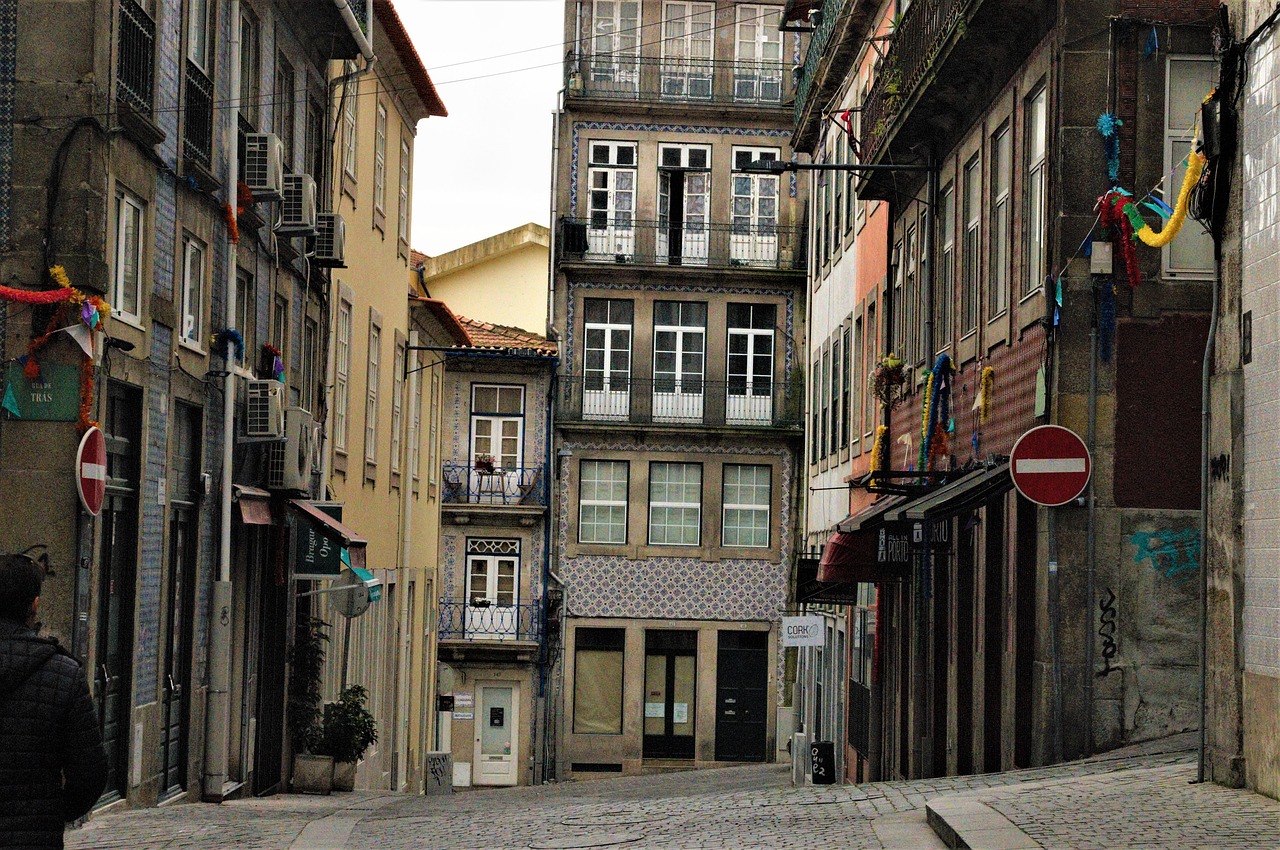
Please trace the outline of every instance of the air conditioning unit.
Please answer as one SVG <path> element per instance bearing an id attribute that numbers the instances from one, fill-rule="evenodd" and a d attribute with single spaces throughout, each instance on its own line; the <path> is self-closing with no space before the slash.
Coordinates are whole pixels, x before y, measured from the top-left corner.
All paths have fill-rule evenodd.
<path id="1" fill-rule="evenodd" d="M 268 489 L 306 492 L 310 490 L 312 472 L 320 450 L 319 427 L 307 410 L 291 406 L 286 409 L 285 439 L 268 450 Z"/>
<path id="2" fill-rule="evenodd" d="M 245 436 L 249 438 L 278 440 L 285 435 L 286 422 L 284 401 L 285 395 L 285 384 L 275 380 L 249 380 L 247 392 L 247 406 L 245 422 Z"/>
<path id="3" fill-rule="evenodd" d="M 253 194 L 255 201 L 277 201 L 282 199 L 284 184 L 284 149 L 282 141 L 275 134 L 265 133 L 253 133 L 245 135 L 245 157 L 242 169 L 242 180 Z"/>
<path id="4" fill-rule="evenodd" d="M 284 178 L 283 197 L 279 223 L 276 229 L 277 233 L 292 235 L 311 235 L 316 231 L 317 219 L 316 186 L 313 178 L 307 174 L 286 174 Z"/>
<path id="5" fill-rule="evenodd" d="M 328 267 L 345 268 L 344 256 L 345 224 L 343 217 L 335 213 L 322 213 L 318 215 L 314 254 L 312 260 L 315 265 Z"/>

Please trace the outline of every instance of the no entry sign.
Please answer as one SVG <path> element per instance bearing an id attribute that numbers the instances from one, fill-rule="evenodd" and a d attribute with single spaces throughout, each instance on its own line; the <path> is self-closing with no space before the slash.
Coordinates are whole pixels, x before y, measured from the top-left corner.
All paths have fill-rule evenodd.
<path id="1" fill-rule="evenodd" d="M 82 506 L 93 516 L 99 516 L 104 500 L 106 481 L 106 452 L 104 436 L 100 428 L 92 427 L 86 431 L 79 445 L 76 463 L 77 487 Z"/>
<path id="2" fill-rule="evenodd" d="M 1017 490 L 1029 500 L 1044 506 L 1059 506 L 1074 500 L 1084 492 L 1091 476 L 1091 459 L 1088 449 L 1079 436 L 1069 429 L 1054 425 L 1044 425 L 1032 429 L 1023 434 L 1014 445 L 1010 460 L 1011 477 Z"/>

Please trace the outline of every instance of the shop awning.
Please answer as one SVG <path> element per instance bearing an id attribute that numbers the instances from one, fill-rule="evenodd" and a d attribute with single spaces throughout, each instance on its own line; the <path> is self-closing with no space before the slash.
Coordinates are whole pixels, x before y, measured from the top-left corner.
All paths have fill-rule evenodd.
<path id="1" fill-rule="evenodd" d="M 890 496 L 881 499 L 841 521 L 824 548 L 816 579 L 821 584 L 855 584 L 861 582 L 876 582 L 895 581 L 904 577 L 903 562 L 893 557 L 895 550 L 887 544 L 882 521 L 888 511 L 906 501 L 903 496 Z"/>
<path id="2" fill-rule="evenodd" d="M 233 485 L 233 492 L 239 508 L 242 522 L 248 525 L 271 525 L 273 521 L 270 501 L 271 495 L 268 491 L 246 485 Z"/>
<path id="3" fill-rule="evenodd" d="M 850 515 L 836 525 L 837 531 L 848 533 L 864 529 L 881 520 L 888 511 L 902 504 L 909 497 L 898 495 L 884 496 L 855 514 Z"/>
<path id="4" fill-rule="evenodd" d="M 297 527 L 295 543 L 295 572 L 300 575 L 337 576 L 343 562 L 348 562 L 352 568 L 364 567 L 367 541 L 342 523 L 339 519 L 325 511 L 339 506 L 318 505 L 308 500 L 290 499 L 289 505 L 298 511 L 300 521 Z M 341 556 L 343 548 L 347 553 L 346 559 Z"/>
<path id="5" fill-rule="evenodd" d="M 350 569 L 364 584 L 368 589 L 370 602 L 378 601 L 382 595 L 382 581 L 376 577 L 373 573 L 364 568 L 351 566 L 349 562 L 345 557 L 348 550 L 344 550 L 344 562 Z"/>
<path id="6" fill-rule="evenodd" d="M 976 470 L 913 501 L 890 513 L 889 519 L 916 522 L 926 519 L 943 518 L 974 509 L 1012 488 L 1008 462 L 1005 462 L 989 469 Z"/>
<path id="7" fill-rule="evenodd" d="M 811 603 L 845 605 L 858 604 L 857 584 L 839 583 L 834 584 L 818 582 L 817 577 L 820 559 L 815 557 L 801 556 L 797 558 L 796 566 L 794 596 L 790 601 L 794 603 Z"/>

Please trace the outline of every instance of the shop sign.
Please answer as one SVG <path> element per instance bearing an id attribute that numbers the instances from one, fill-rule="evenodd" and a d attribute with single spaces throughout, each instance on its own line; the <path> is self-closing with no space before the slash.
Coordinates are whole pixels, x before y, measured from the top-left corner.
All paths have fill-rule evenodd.
<path id="1" fill-rule="evenodd" d="M 823 617 L 819 616 L 784 616 L 782 626 L 782 646 L 787 647 L 820 647 L 824 645 L 825 629 Z"/>
<path id="2" fill-rule="evenodd" d="M 341 541 L 333 539 L 327 529 L 322 528 L 318 522 L 300 513 L 294 519 L 294 559 L 296 576 L 300 578 L 334 578 L 342 572 Z M 342 517 L 342 506 L 334 504 L 315 504 L 316 508 L 340 521 Z"/>

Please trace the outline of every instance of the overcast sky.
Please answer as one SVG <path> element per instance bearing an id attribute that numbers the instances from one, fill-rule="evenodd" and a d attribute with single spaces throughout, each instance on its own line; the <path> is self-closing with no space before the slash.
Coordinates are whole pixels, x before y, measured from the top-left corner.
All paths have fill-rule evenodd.
<path id="1" fill-rule="evenodd" d="M 548 225 L 552 114 L 562 79 L 563 0 L 395 0 L 395 5 L 448 111 L 448 118 L 429 118 L 419 124 L 414 159 L 413 247 L 434 256 L 531 221 Z M 519 51 L 516 55 L 482 61 L 470 61 Z M 514 73 L 470 79 L 509 70 Z"/>

